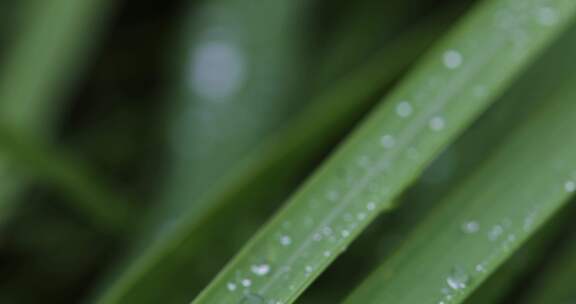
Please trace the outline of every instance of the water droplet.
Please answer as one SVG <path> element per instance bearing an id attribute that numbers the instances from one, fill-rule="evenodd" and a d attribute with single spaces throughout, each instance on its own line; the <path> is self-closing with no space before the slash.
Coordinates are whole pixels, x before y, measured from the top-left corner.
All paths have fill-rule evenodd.
<path id="1" fill-rule="evenodd" d="M 443 117 L 437 116 L 435 117 L 434 117 L 430 120 L 429 125 L 430 128 L 435 131 L 439 131 L 445 128 L 445 121 Z"/>
<path id="2" fill-rule="evenodd" d="M 350 234 L 351 233 L 347 230 L 345 229 L 341 231 L 341 236 L 344 237 L 348 237 Z"/>
<path id="3" fill-rule="evenodd" d="M 305 272 L 310 273 L 313 271 L 313 267 L 309 265 L 308 265 L 306 266 L 305 267 Z"/>
<path id="4" fill-rule="evenodd" d="M 227 284 L 227 288 L 229 291 L 233 291 L 236 290 L 237 287 L 235 283 L 230 282 L 228 283 Z"/>
<path id="5" fill-rule="evenodd" d="M 529 214 L 524 220 L 523 225 L 523 229 L 525 232 L 529 232 L 531 229 L 534 223 L 536 215 L 533 213 L 531 214 Z"/>
<path id="6" fill-rule="evenodd" d="M 542 7 L 537 10 L 537 18 L 539 23 L 544 26 L 551 26 L 555 25 L 558 21 L 559 17 L 557 12 L 554 8 L 548 7 Z"/>
<path id="7" fill-rule="evenodd" d="M 361 212 L 362 213 L 358 213 L 357 215 L 357 219 L 361 221 L 365 219 L 366 218 L 366 214 Z"/>
<path id="8" fill-rule="evenodd" d="M 250 293 L 245 295 L 244 295 L 241 301 L 240 300 L 240 304 L 264 304 L 266 303 L 265 299 L 261 296 L 256 294 Z"/>
<path id="9" fill-rule="evenodd" d="M 287 246 L 291 244 L 292 242 L 291 238 L 289 237 L 291 236 L 284 235 L 280 237 L 280 244 L 284 246 Z"/>
<path id="10" fill-rule="evenodd" d="M 252 282 L 250 279 L 242 279 L 241 282 L 242 286 L 247 287 L 251 286 Z"/>
<path id="11" fill-rule="evenodd" d="M 332 235 L 332 230 L 329 226 L 325 226 L 327 227 L 322 228 L 322 232 L 325 236 L 329 236 Z"/>
<path id="12" fill-rule="evenodd" d="M 480 227 L 479 223 L 475 221 L 466 221 L 462 226 L 463 233 L 464 232 L 468 234 L 473 234 L 479 231 Z"/>
<path id="13" fill-rule="evenodd" d="M 255 274 L 259 276 L 263 276 L 269 273 L 271 269 L 270 265 L 266 264 L 257 264 L 251 266 L 251 271 Z"/>
<path id="14" fill-rule="evenodd" d="M 462 64 L 463 60 L 461 53 L 455 50 L 447 50 L 443 55 L 443 62 L 445 66 L 449 69 L 455 69 L 459 67 Z"/>
<path id="15" fill-rule="evenodd" d="M 486 272 L 486 268 L 484 264 L 479 264 L 475 266 L 475 269 L 477 272 L 484 273 Z"/>
<path id="16" fill-rule="evenodd" d="M 412 113 L 413 112 L 413 108 L 411 104 L 407 101 L 400 101 L 396 107 L 396 111 L 397 115 L 403 118 L 409 117 Z"/>
<path id="17" fill-rule="evenodd" d="M 463 289 L 467 287 L 470 280 L 469 276 L 463 269 L 459 267 L 455 267 L 447 278 L 447 282 L 450 287 L 454 290 L 458 290 Z"/>
<path id="18" fill-rule="evenodd" d="M 318 241 L 322 240 L 322 235 L 320 233 L 316 233 L 313 235 L 313 239 L 314 241 Z"/>
<path id="19" fill-rule="evenodd" d="M 191 80 L 194 91 L 200 96 L 207 99 L 216 100 L 221 100 L 235 93 L 242 86 L 245 76 L 245 65 L 243 56 L 239 48 L 230 42 L 225 40 L 216 40 L 206 42 L 201 45 L 194 51 L 191 70 Z"/>
<path id="20" fill-rule="evenodd" d="M 385 135 L 380 138 L 380 143 L 384 148 L 389 149 L 393 148 L 395 145 L 395 138 L 391 135 Z"/>
<path id="21" fill-rule="evenodd" d="M 323 255 L 326 257 L 330 257 L 332 255 L 331 251 L 324 251 Z"/>
<path id="22" fill-rule="evenodd" d="M 566 181 L 564 185 L 564 187 L 565 191 L 571 193 L 575 191 L 576 191 L 576 183 L 573 181 Z"/>
<path id="23" fill-rule="evenodd" d="M 482 85 L 476 85 L 473 90 L 473 94 L 475 97 L 482 98 L 487 96 L 488 95 L 488 91 L 486 87 Z"/>
<path id="24" fill-rule="evenodd" d="M 336 201 L 339 197 L 339 193 L 336 191 L 334 190 L 332 190 L 328 192 L 327 195 L 328 200 L 332 201 Z"/>
<path id="25" fill-rule="evenodd" d="M 376 206 L 377 205 L 373 202 L 369 202 L 366 207 L 367 209 L 367 210 L 371 211 L 375 210 Z"/>
<path id="26" fill-rule="evenodd" d="M 488 238 L 492 241 L 494 241 L 498 239 L 502 234 L 503 233 L 503 229 L 502 226 L 498 225 L 494 226 L 488 233 Z"/>

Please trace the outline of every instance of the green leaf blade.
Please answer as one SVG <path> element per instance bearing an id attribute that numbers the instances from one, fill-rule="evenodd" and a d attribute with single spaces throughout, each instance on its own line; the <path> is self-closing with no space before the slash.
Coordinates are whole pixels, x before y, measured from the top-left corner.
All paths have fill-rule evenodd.
<path id="1" fill-rule="evenodd" d="M 568 1 L 487 1 L 477 8 L 434 50 L 423 60 L 422 64 L 390 97 L 323 167 L 292 199 L 287 206 L 260 232 L 197 299 L 194 303 L 239 303 L 247 293 L 286 303 L 292 302 L 321 271 L 343 250 L 377 213 L 393 207 L 391 200 L 404 190 L 433 157 L 482 111 L 489 105 L 494 96 L 498 95 L 520 70 L 527 63 L 562 29 L 571 18 L 576 5 Z M 531 32 L 531 39 L 519 42 L 513 34 L 503 35 L 504 25 L 494 21 L 498 13 L 522 14 L 514 29 Z M 545 4 L 553 6 L 559 14 L 553 24 L 541 24 L 531 15 Z M 291 246 L 283 246 L 278 239 L 289 235 Z"/>
<path id="2" fill-rule="evenodd" d="M 396 303 L 413 303 L 425 301 L 440 303 L 461 303 L 473 291 L 566 203 L 574 190 L 576 141 L 570 141 L 554 135 L 574 132 L 573 120 L 576 107 L 571 101 L 576 94 L 567 81 L 560 92 L 533 114 L 479 170 L 448 196 L 447 200 L 420 226 L 390 260 L 385 263 L 352 294 L 345 303 L 383 303 L 389 301 Z M 520 153 L 528 150 L 532 153 Z"/>
<path id="3" fill-rule="evenodd" d="M 184 216 L 183 225 L 171 233 L 161 242 L 156 244 L 133 263 L 124 272 L 102 296 L 101 301 L 107 303 L 116 303 L 147 300 L 154 301 L 152 295 L 147 295 L 161 288 L 163 282 L 186 279 L 191 281 L 199 276 L 197 269 L 192 273 L 183 275 L 181 265 L 206 259 L 213 263 L 221 258 L 213 253 L 205 253 L 202 249 L 214 246 L 227 236 L 234 238 L 246 232 L 235 231 L 228 234 L 228 225 L 235 227 L 248 225 L 254 210 L 270 209 L 271 200 L 276 202 L 279 190 L 292 184 L 332 141 L 336 133 L 343 132 L 368 107 L 372 97 L 381 87 L 386 86 L 420 54 L 432 43 L 434 35 L 444 28 L 437 25 L 438 18 L 433 18 L 417 26 L 369 61 L 336 83 L 333 87 L 314 99 L 309 107 L 286 128 L 259 147 L 257 153 L 250 154 L 239 170 L 236 170 L 220 183 L 219 191 L 215 191 L 204 198 L 204 207 L 188 213 Z M 171 297 L 183 291 L 176 284 L 170 283 Z M 187 239 L 176 248 L 169 245 L 173 239 L 179 240 L 183 238 Z M 219 236 L 216 240 L 203 237 L 208 230 Z M 188 291 L 195 291 L 194 284 L 186 282 Z M 265 183 L 269 189 L 261 189 L 260 185 Z M 167 263 L 179 266 L 175 268 L 167 267 Z M 242 239 L 250 237 L 243 234 Z"/>

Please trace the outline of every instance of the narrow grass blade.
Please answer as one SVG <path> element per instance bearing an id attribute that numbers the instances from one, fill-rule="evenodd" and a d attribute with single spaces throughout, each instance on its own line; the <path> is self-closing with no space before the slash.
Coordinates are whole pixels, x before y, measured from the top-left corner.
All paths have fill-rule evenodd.
<path id="1" fill-rule="evenodd" d="M 87 55 L 94 45 L 95 37 L 103 26 L 102 22 L 110 15 L 113 4 L 109 1 L 90 1 L 57 0 L 46 2 L 22 2 L 26 10 L 26 23 L 22 22 L 24 28 L 18 29 L 20 36 L 14 39 L 14 45 L 10 46 L 3 60 L 3 65 L 0 75 L 0 117 L 2 124 L 0 143 L 3 156 L 0 160 L 2 175 L 15 177 L 4 183 L 0 196 L 3 197 L 0 217 L 8 216 L 15 198 L 26 182 L 26 177 L 19 173 L 14 164 L 20 158 L 31 160 L 24 150 L 33 154 L 35 159 L 43 161 L 45 165 L 55 166 L 57 164 L 63 165 L 64 159 L 51 165 L 45 155 L 50 155 L 50 151 L 35 150 L 43 147 L 55 133 L 59 114 L 68 88 L 78 74 Z M 103 219 L 102 209 L 111 208 L 105 217 L 114 218 L 117 210 L 116 203 L 98 199 L 94 195 L 98 187 L 88 190 L 92 186 L 85 184 L 82 191 L 76 192 L 76 196 L 83 192 L 81 200 L 71 200 L 81 204 L 73 206 L 93 218 L 96 223 Z M 75 177 L 62 179 L 61 175 L 48 177 L 64 188 L 79 190 L 79 181 Z M 21 146 L 11 146 L 13 142 L 28 143 Z M 58 168 L 70 173 L 71 168 L 67 162 L 67 169 Z M 111 224 L 105 221 L 104 226 Z"/>
<path id="2" fill-rule="evenodd" d="M 316 303 L 320 301 L 327 303 L 339 303 L 383 260 L 389 257 L 401 244 L 415 227 L 435 206 L 434 202 L 444 198 L 451 189 L 459 186 L 461 180 L 471 174 L 486 161 L 495 148 L 503 144 L 512 132 L 530 115 L 539 110 L 540 103 L 558 89 L 558 79 L 565 79 L 574 75 L 575 66 L 564 61 L 576 51 L 575 34 L 575 27 L 569 33 L 565 34 L 516 81 L 498 102 L 489 109 L 453 144 L 448 147 L 426 170 L 415 184 L 399 199 L 403 202 L 394 211 L 384 215 L 371 225 L 363 235 L 355 241 L 354 245 L 348 250 L 299 298 L 298 303 Z M 495 303 L 492 301 L 482 301 L 488 297 L 505 296 L 503 293 L 512 282 L 504 282 L 505 278 L 482 288 L 477 292 L 484 296 L 475 297 L 479 303 Z M 525 249 L 521 256 L 527 256 Z M 507 283 L 500 286 L 497 282 Z M 348 278 L 343 282 L 342 277 Z"/>
<path id="3" fill-rule="evenodd" d="M 548 259 L 549 251 L 554 248 L 562 234 L 561 232 L 566 228 L 569 220 L 574 214 L 574 210 L 569 210 L 572 208 L 563 208 L 539 231 L 525 244 L 512 255 L 497 271 L 492 274 L 466 299 L 465 304 L 506 303 L 514 302 L 518 297 L 516 293 L 517 289 L 524 290 L 527 282 L 529 285 L 532 275 L 537 273 L 542 261 Z M 544 303 L 560 303 L 554 301 Z M 569 202 L 567 207 L 571 207 Z"/>
<path id="4" fill-rule="evenodd" d="M 110 190 L 100 177 L 87 165 L 75 160 L 73 156 L 66 153 L 62 149 L 57 149 L 49 144 L 40 143 L 34 140 L 26 140 L 26 136 L 19 136 L 11 133 L 8 127 L 0 126 L 0 152 L 5 159 L 10 162 L 10 169 L 16 171 L 25 178 L 35 178 L 60 191 L 74 203 L 73 208 L 86 218 L 90 220 L 95 227 L 118 237 L 131 228 L 129 224 L 131 219 L 137 218 L 137 212 L 131 209 L 126 200 Z"/>
<path id="5" fill-rule="evenodd" d="M 94 38 L 113 5 L 110 1 L 90 1 L 56 0 L 49 2 L 30 3 L 24 28 L 20 30 L 21 35 L 6 55 L 0 77 L 0 111 L 3 122 L 17 128 L 19 132 L 25 132 L 39 136 L 51 133 L 58 115 L 55 111 L 61 107 L 63 94 L 73 80 L 80 67 L 81 62 L 94 42 Z"/>
<path id="6" fill-rule="evenodd" d="M 573 123 L 576 107 L 572 101 L 576 94 L 570 85 L 573 77 L 565 80 L 558 93 L 551 97 L 508 139 L 476 173 L 462 183 L 418 228 L 390 260 L 385 263 L 352 294 L 345 303 L 380 303 L 391 301 L 398 303 L 412 303 L 428 301 L 435 303 L 460 303 L 508 258 L 561 208 L 573 193 L 576 163 L 576 141 L 554 135 L 576 131 Z M 528 155 L 521 151 L 532 151 Z"/>
<path id="7" fill-rule="evenodd" d="M 219 275 L 193 303 L 232 303 L 244 301 L 278 301 L 290 304 L 312 281 L 362 230 L 378 213 L 393 207 L 392 200 L 409 185 L 428 163 L 504 89 L 518 72 L 553 39 L 572 17 L 576 4 L 569 1 L 546 1 L 542 0 L 514 2 L 498 0 L 490 0 L 477 7 L 432 51 L 424 58 L 419 66 L 391 95 L 386 103 L 373 114 L 304 186 Z M 538 18 L 543 8 L 554 11 L 553 18 Z M 518 39 L 518 32 L 530 32 L 530 39 Z M 288 245 L 282 244 L 279 240 L 284 235 L 293 241 Z M 508 23 L 515 21 L 513 32 Z"/>
<path id="8" fill-rule="evenodd" d="M 277 205 L 273 203 L 286 196 L 313 161 L 317 159 L 339 134 L 343 132 L 370 106 L 371 97 L 388 84 L 420 54 L 432 41 L 446 21 L 433 18 L 403 36 L 363 66 L 337 82 L 333 88 L 312 101 L 310 106 L 284 130 L 276 135 L 256 150 L 232 176 L 220 183 L 219 191 L 206 196 L 208 208 L 190 214 L 183 220 L 185 224 L 147 252 L 103 295 L 102 303 L 145 302 L 153 303 L 160 300 L 177 299 L 179 294 L 185 294 L 184 300 L 197 293 L 205 283 L 255 230 L 263 222 L 263 214 L 269 215 Z M 177 248 L 165 247 L 170 237 L 179 239 L 185 236 L 186 241 Z M 203 248 L 219 248 L 218 252 L 205 252 Z M 212 231 L 214 237 L 204 238 L 205 231 Z M 170 290 L 169 297 L 159 290 Z M 268 186 L 264 189 L 260 188 L 263 183 Z"/>

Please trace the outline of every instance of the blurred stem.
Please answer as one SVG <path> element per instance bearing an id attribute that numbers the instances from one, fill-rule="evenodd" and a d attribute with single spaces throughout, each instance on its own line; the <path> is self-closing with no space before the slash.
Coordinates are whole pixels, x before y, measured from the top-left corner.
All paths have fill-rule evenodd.
<path id="1" fill-rule="evenodd" d="M 98 34 L 103 30 L 115 2 L 107 0 L 52 0 L 27 2 L 24 27 L 18 30 L 18 37 L 7 52 L 0 75 L 0 148 L 6 158 L 0 161 L 14 162 L 34 175 L 42 177 L 62 190 L 72 198 L 73 207 L 83 212 L 94 221 L 108 229 L 118 229 L 126 217 L 128 205 L 103 188 L 82 165 L 74 163 L 49 144 L 55 134 L 59 115 L 69 90 L 85 65 L 90 52 L 94 49 Z M 18 178 L 18 172 L 7 166 L 0 171 L 11 178 L 9 188 L 2 189 L 2 212 L 4 217 L 13 208 L 16 196 L 25 187 L 26 178 Z"/>
<path id="2" fill-rule="evenodd" d="M 69 87 L 81 69 L 89 51 L 94 48 L 95 37 L 105 24 L 106 18 L 110 13 L 112 1 L 90 0 L 53 0 L 32 2 L 26 16 L 26 27 L 19 30 L 20 36 L 5 58 L 0 76 L 0 117 L 4 123 L 41 138 L 44 135 L 50 135 L 56 121 L 57 113 Z"/>
<path id="3" fill-rule="evenodd" d="M 11 169 L 25 172 L 25 176 L 37 178 L 59 190 L 67 197 L 67 202 L 73 203 L 72 207 L 90 219 L 93 224 L 111 233 L 116 234 L 131 227 L 129 221 L 135 214 L 126 200 L 107 188 L 100 177 L 82 162 L 76 160 L 70 155 L 52 145 L 29 139 L 25 136 L 12 131 L 4 126 L 0 126 L 0 154 L 11 163 Z"/>

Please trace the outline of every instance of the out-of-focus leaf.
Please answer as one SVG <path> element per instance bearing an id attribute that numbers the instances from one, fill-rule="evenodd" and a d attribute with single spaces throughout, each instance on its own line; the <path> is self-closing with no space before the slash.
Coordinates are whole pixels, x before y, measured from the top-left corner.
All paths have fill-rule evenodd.
<path id="1" fill-rule="evenodd" d="M 369 107 L 371 97 L 390 82 L 429 44 L 445 22 L 434 18 L 412 30 L 368 63 L 342 79 L 329 91 L 315 99 L 307 109 L 285 129 L 266 142 L 229 178 L 224 180 L 219 189 L 206 197 L 209 208 L 200 213 L 192 213 L 185 218 L 186 224 L 171 235 L 187 235 L 187 243 L 172 251 L 165 251 L 164 242 L 159 242 L 153 249 L 143 255 L 113 287 L 105 301 L 125 302 L 138 301 L 154 301 L 155 296 L 166 298 L 160 291 L 170 289 L 171 299 L 180 292 L 189 296 L 197 293 L 204 283 L 243 243 L 275 208 L 279 200 L 283 199 L 299 180 L 311 163 L 321 155 L 327 146 L 333 142 L 337 133 L 341 133 Z M 218 252 L 207 252 L 202 249 L 210 247 L 219 247 Z M 211 231 L 213 237 L 205 238 L 205 231 Z M 262 190 L 261 183 L 266 183 L 267 187 Z M 183 271 L 192 267 L 195 271 Z"/>
<path id="2" fill-rule="evenodd" d="M 117 201 L 107 201 L 108 195 L 93 196 L 100 189 L 83 178 L 85 182 L 75 179 L 83 169 L 75 169 L 63 160 L 51 164 L 51 156 L 44 157 L 44 152 L 37 149 L 44 148 L 53 136 L 58 123 L 59 113 L 64 107 L 63 101 L 92 48 L 100 31 L 111 12 L 113 4 L 109 1 L 91 1 L 56 0 L 50 1 L 23 2 L 26 8 L 25 16 L 26 23 L 22 22 L 23 28 L 18 28 L 19 35 L 5 55 L 0 73 L 0 107 L 2 155 L 0 159 L 0 167 L 3 184 L 0 193 L 2 204 L 0 208 L 0 219 L 9 216 L 14 202 L 28 180 L 16 165 L 18 158 L 43 162 L 45 168 L 52 166 L 51 170 L 44 170 L 43 174 L 55 173 L 57 176 L 44 176 L 59 184 L 60 188 L 75 191 L 72 195 L 79 200 L 69 200 L 80 204 L 72 206 L 93 219 L 95 223 L 106 225 L 111 223 L 103 218 L 112 219 L 122 215 L 116 205 Z M 30 145 L 18 145 L 30 141 Z M 51 151 L 46 151 L 46 155 L 50 155 Z"/>
<path id="3" fill-rule="evenodd" d="M 169 136 L 171 155 L 170 171 L 166 180 L 166 187 L 160 199 L 167 213 L 158 213 L 161 221 L 172 221 L 184 210 L 206 208 L 199 199 L 235 168 L 253 148 L 278 129 L 295 113 L 301 108 L 304 100 L 300 94 L 302 86 L 297 84 L 303 76 L 298 73 L 306 63 L 302 61 L 303 25 L 305 1 L 284 0 L 255 3 L 238 0 L 217 0 L 202 2 L 194 6 L 184 18 L 183 27 L 169 80 L 173 85 L 173 92 L 167 96 L 178 101 L 173 110 L 172 123 Z"/>

